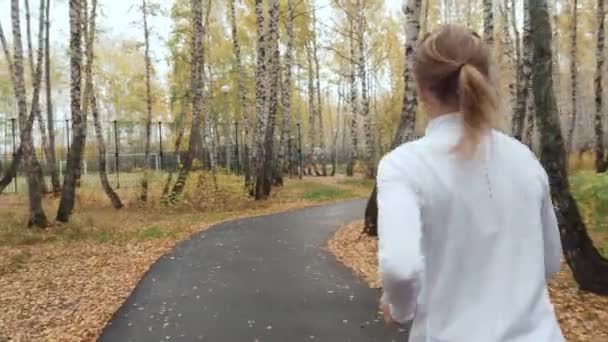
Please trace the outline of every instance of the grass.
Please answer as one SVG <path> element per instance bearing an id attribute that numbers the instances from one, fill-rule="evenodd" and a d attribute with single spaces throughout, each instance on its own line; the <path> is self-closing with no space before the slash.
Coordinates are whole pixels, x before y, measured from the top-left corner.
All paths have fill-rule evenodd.
<path id="1" fill-rule="evenodd" d="M 574 196 L 578 204 L 588 229 L 589 233 L 604 256 L 608 257 L 608 174 L 596 174 L 590 171 L 582 171 L 571 177 L 570 181 Z"/>

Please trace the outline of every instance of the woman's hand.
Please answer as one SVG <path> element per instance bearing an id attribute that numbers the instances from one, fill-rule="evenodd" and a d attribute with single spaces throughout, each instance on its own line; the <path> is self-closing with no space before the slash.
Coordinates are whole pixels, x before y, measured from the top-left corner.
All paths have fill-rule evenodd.
<path id="1" fill-rule="evenodd" d="M 381 304 L 380 307 L 380 309 L 383 315 L 384 320 L 387 325 L 392 325 L 394 322 L 390 312 L 390 308 L 389 305 L 385 304 Z"/>

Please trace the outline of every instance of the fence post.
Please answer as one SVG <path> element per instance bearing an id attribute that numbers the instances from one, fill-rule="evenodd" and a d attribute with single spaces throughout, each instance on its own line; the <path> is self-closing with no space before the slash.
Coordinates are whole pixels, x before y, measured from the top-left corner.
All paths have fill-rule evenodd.
<path id="1" fill-rule="evenodd" d="M 301 123 L 297 123 L 298 135 L 298 152 L 299 172 L 299 178 L 302 179 L 303 177 L 303 166 L 302 147 L 301 127 Z"/>
<path id="2" fill-rule="evenodd" d="M 16 133 L 15 135 L 16 129 L 16 118 L 11 118 L 12 141 L 12 146 L 13 162 L 16 158 Z M 18 166 L 15 173 L 14 182 L 14 192 L 17 193 L 18 191 L 18 184 L 17 186 L 18 180 L 18 168 L 19 170 Z"/>
<path id="3" fill-rule="evenodd" d="M 115 169 L 116 175 L 117 189 L 121 188 L 120 187 L 119 170 L 119 149 L 118 130 L 118 126 L 117 128 L 118 123 L 117 120 L 113 120 L 114 130 L 115 150 Z"/>
<path id="4" fill-rule="evenodd" d="M 158 121 L 158 126 L 159 144 L 159 149 L 160 165 L 160 169 L 162 172 L 163 168 L 163 154 L 162 135 L 162 122 L 160 121 Z"/>
<path id="5" fill-rule="evenodd" d="M 238 125 L 238 121 L 234 121 L 235 131 L 235 156 L 236 170 L 236 174 L 240 176 L 240 165 L 239 146 L 239 138 L 238 140 L 239 134 Z"/>
<path id="6" fill-rule="evenodd" d="M 69 133 L 70 135 L 69 123 L 69 119 L 66 119 L 65 122 L 66 140 L 67 145 L 66 150 L 66 163 L 68 158 L 70 149 L 70 140 Z"/>

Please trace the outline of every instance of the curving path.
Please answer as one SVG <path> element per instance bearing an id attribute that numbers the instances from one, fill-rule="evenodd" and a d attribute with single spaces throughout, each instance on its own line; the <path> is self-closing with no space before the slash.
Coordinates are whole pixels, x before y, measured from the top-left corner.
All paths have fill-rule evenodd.
<path id="1" fill-rule="evenodd" d="M 323 249 L 327 239 L 340 225 L 359 218 L 365 206 L 362 201 L 352 201 L 346 203 L 225 223 L 183 242 L 171 253 L 161 258 L 150 270 L 104 330 L 99 340 L 109 342 L 146 341 L 281 342 L 314 341 L 340 342 L 405 341 L 407 336 L 387 327 L 377 315 L 378 291 L 370 289 Z"/>

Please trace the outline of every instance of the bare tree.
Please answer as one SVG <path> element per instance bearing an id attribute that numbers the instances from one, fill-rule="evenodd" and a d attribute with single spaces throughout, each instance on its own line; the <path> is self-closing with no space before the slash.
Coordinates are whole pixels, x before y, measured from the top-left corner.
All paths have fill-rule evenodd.
<path id="1" fill-rule="evenodd" d="M 366 157 L 367 171 L 366 176 L 369 178 L 374 178 L 376 171 L 375 145 L 373 139 L 373 135 L 371 131 L 371 122 L 370 105 L 368 93 L 366 62 L 366 49 L 365 38 L 366 24 L 364 10 L 364 4 L 361 0 L 357 0 L 357 36 L 359 53 L 358 54 L 358 67 L 359 79 L 361 83 L 361 114 L 363 121 L 363 126 L 366 148 Z"/>
<path id="2" fill-rule="evenodd" d="M 82 2 L 79 0 L 69 0 L 70 18 L 70 92 L 72 127 L 72 145 L 69 151 L 61 198 L 56 219 L 61 222 L 68 222 L 74 207 L 75 201 L 75 195 L 76 181 L 79 177 L 81 170 L 81 166 L 82 154 L 84 147 L 86 132 L 86 123 L 84 119 L 81 107 L 81 99 L 82 95 L 81 88 L 82 77 L 81 73 L 82 65 L 82 37 L 81 33 L 82 25 Z"/>
<path id="3" fill-rule="evenodd" d="M 348 176 L 352 177 L 354 174 L 354 166 L 358 156 L 358 111 L 357 100 L 358 96 L 357 89 L 357 83 L 355 65 L 356 56 L 354 32 L 354 25 L 353 20 L 349 17 L 349 38 L 348 36 L 350 51 L 350 56 L 351 63 L 348 77 L 350 90 L 350 98 L 349 100 L 351 116 L 351 126 L 350 130 L 351 136 L 351 148 L 346 172 Z"/>
<path id="4" fill-rule="evenodd" d="M 314 66 L 314 71 L 316 83 L 316 101 L 315 114 L 317 118 L 319 139 L 319 148 L 321 153 L 320 157 L 321 167 L 321 172 L 323 176 L 327 176 L 327 169 L 325 157 L 326 149 L 326 145 L 324 128 L 323 113 L 321 92 L 320 73 L 320 66 L 318 53 L 317 30 L 317 24 L 316 9 L 312 9 L 312 46 L 313 50 L 312 52 L 315 68 Z"/>
<path id="5" fill-rule="evenodd" d="M 534 50 L 534 60 L 533 87 L 536 110 L 536 117 L 540 131 L 541 161 L 548 174 L 551 191 L 551 197 L 555 205 L 563 249 L 566 260 L 573 272 L 574 277 L 582 290 L 590 291 L 604 295 L 608 294 L 608 261 L 600 255 L 589 236 L 576 203 L 571 193 L 568 179 L 566 153 L 552 80 L 552 33 L 548 8 L 546 0 L 535 0 L 530 2 L 530 15 L 531 25 L 534 29 L 531 34 Z"/>

